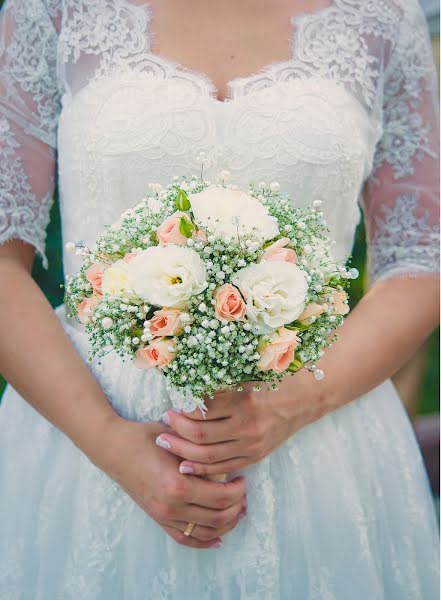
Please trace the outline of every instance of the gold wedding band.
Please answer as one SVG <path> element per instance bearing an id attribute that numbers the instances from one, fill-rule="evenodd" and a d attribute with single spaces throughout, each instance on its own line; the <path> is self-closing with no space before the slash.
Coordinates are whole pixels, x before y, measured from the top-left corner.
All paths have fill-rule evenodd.
<path id="1" fill-rule="evenodd" d="M 194 523 L 190 522 L 189 522 L 184 532 L 184 535 L 188 537 L 190 536 L 192 532 L 195 525 Z"/>

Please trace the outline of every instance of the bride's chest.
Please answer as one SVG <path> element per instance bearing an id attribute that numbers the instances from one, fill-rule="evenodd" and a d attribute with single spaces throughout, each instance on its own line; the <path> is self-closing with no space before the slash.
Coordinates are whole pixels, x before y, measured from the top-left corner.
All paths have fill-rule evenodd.
<path id="1" fill-rule="evenodd" d="M 300 79 L 274 83 L 248 93 L 239 94 L 229 101 L 221 102 L 214 98 L 206 82 L 190 76 L 182 77 L 167 71 L 154 72 L 126 69 L 94 81 L 73 97 L 65 95 L 59 126 L 59 151 L 72 153 L 72 159 L 86 153 L 96 166 L 118 160 L 121 169 L 126 165 L 155 163 L 158 169 L 173 164 L 175 173 L 198 170 L 199 154 L 205 153 L 208 168 L 216 169 L 227 168 L 250 179 L 269 171 L 275 173 L 301 165 L 305 176 L 305 167 L 320 177 L 343 164 L 348 173 L 366 174 L 370 167 L 375 136 L 365 110 L 343 87 L 323 78 Z"/>

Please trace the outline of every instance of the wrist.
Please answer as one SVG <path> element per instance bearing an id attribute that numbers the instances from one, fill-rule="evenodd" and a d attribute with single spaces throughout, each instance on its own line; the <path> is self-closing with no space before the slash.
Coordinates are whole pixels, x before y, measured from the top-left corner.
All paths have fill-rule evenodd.
<path id="1" fill-rule="evenodd" d="M 111 476 L 115 479 L 115 473 L 119 473 L 121 461 L 126 464 L 132 451 L 133 444 L 141 439 L 147 448 L 150 446 L 156 448 L 155 441 L 157 436 L 164 431 L 164 424 L 155 422 L 139 422 L 126 419 L 115 413 L 107 416 L 100 424 L 97 429 L 94 441 L 88 445 L 87 451 L 83 450 L 90 460 L 99 468 Z"/>
<path id="2" fill-rule="evenodd" d="M 343 404 L 342 397 L 332 378 L 325 377 L 323 380 L 317 381 L 312 374 L 307 369 L 303 369 L 291 377 L 285 378 L 281 385 L 284 390 L 284 407 L 291 432 L 295 433 L 302 427 L 314 422 L 329 413 L 337 409 Z"/>
<path id="3" fill-rule="evenodd" d="M 81 419 L 81 424 L 77 431 L 69 434 L 71 440 L 93 463 L 97 464 L 106 450 L 112 442 L 112 438 L 116 433 L 119 425 L 124 419 L 117 414 L 109 403 L 108 407 L 100 407 L 87 414 L 85 418 Z"/>

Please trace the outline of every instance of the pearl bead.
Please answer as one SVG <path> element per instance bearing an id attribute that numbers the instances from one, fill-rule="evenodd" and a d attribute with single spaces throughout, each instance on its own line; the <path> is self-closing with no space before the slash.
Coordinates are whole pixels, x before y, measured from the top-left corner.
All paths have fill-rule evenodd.
<path id="1" fill-rule="evenodd" d="M 111 328 L 113 324 L 113 320 L 110 317 L 106 317 L 102 319 L 101 323 L 103 328 L 105 329 L 109 329 Z"/>
<path id="2" fill-rule="evenodd" d="M 325 375 L 322 369 L 316 369 L 313 374 L 315 379 L 318 381 L 323 380 Z"/>

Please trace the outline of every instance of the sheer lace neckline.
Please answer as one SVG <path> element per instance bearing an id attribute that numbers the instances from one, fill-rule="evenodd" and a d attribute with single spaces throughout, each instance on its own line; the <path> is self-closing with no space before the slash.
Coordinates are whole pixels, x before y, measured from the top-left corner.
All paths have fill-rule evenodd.
<path id="1" fill-rule="evenodd" d="M 236 99 L 238 84 L 242 85 L 259 77 L 264 77 L 295 62 L 298 52 L 298 32 L 300 24 L 309 18 L 320 16 L 334 8 L 334 0 L 327 0 L 328 4 L 317 8 L 309 12 L 300 12 L 289 17 L 289 54 L 286 59 L 267 63 L 256 71 L 245 75 L 231 78 L 223 86 L 226 91 L 225 97 L 220 97 L 221 88 L 216 86 L 212 78 L 201 70 L 189 68 L 179 61 L 156 52 L 152 50 L 152 29 L 151 24 L 154 19 L 154 13 L 150 2 L 143 0 L 138 3 L 132 0 L 117 0 L 123 5 L 132 7 L 147 16 L 148 23 L 146 32 L 147 38 L 146 42 L 149 55 L 163 65 L 171 67 L 175 71 L 183 74 L 193 79 L 204 83 L 210 98 L 215 103 L 221 105 L 228 104 Z"/>

